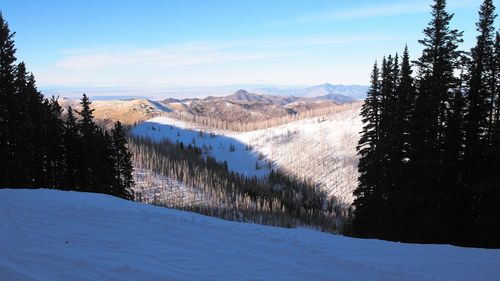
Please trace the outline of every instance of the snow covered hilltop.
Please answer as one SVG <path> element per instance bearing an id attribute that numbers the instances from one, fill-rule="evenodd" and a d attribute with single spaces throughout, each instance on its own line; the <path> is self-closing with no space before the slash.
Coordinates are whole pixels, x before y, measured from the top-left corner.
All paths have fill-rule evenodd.
<path id="1" fill-rule="evenodd" d="M 500 250 L 474 249 L 443 245 L 404 244 L 374 240 L 364 240 L 332 235 L 305 229 L 287 229 L 232 222 L 185 212 L 132 202 L 110 196 L 98 194 L 48 190 L 26 190 L 0 189 L 0 280 L 257 280 L 471 280 L 500 280 Z"/>

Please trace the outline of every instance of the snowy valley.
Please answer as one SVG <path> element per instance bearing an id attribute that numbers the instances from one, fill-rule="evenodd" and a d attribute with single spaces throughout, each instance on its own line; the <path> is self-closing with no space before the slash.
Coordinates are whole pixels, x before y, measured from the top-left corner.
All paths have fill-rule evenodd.
<path id="1" fill-rule="evenodd" d="M 215 129 L 197 124 L 167 117 L 157 117 L 135 126 L 132 130 L 132 134 L 157 140 L 167 139 L 175 143 L 180 141 L 186 146 L 191 145 L 202 149 L 205 156 L 211 156 L 221 162 L 227 162 L 229 169 L 242 175 L 262 177 L 268 174 L 271 169 L 280 169 L 302 180 L 307 180 L 312 182 L 337 200 L 341 204 L 349 205 L 353 201 L 352 192 L 357 182 L 357 159 L 355 147 L 358 140 L 362 125 L 359 114 L 360 104 L 355 102 L 333 114 L 308 118 L 269 128 L 241 133 Z"/>

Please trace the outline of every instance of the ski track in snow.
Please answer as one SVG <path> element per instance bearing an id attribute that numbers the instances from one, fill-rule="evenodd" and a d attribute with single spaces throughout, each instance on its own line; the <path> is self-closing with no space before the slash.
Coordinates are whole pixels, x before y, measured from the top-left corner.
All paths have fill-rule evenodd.
<path id="1" fill-rule="evenodd" d="M 196 214 L 131 202 L 105 195 L 51 190 L 26 190 L 0 189 L 0 280 L 243 280 L 429 280 L 478 280 L 500 280 L 500 250 L 465 248 L 446 245 L 403 244 L 376 240 L 355 239 L 303 229 L 287 229 L 226 221 Z"/>

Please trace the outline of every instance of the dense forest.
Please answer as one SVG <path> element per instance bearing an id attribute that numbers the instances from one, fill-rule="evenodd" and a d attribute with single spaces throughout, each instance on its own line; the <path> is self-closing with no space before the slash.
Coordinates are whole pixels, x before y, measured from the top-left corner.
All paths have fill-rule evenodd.
<path id="1" fill-rule="evenodd" d="M 442 243 L 470 246 L 500 247 L 500 34 L 494 28 L 495 8 L 491 0 L 485 0 L 481 5 L 477 25 L 477 42 L 470 52 L 459 51 L 459 47 L 462 42 L 462 32 L 449 27 L 454 14 L 446 12 L 446 0 L 436 0 L 432 6 L 432 19 L 424 30 L 424 38 L 418 42 L 423 46 L 422 55 L 414 62 L 410 62 L 409 51 L 405 49 L 401 58 L 397 55 L 384 57 L 380 65 L 375 63 L 371 76 L 371 86 L 361 112 L 365 126 L 357 149 L 361 158 L 359 164 L 359 185 L 355 192 L 353 229 L 355 235 L 407 242 Z M 413 65 L 417 71 L 413 76 Z"/>
<path id="2" fill-rule="evenodd" d="M 23 62 L 16 64 L 14 40 L 14 33 L 9 30 L 9 26 L 0 12 L 0 188 L 49 188 L 104 193 L 132 200 L 131 187 L 133 183 L 132 174 L 131 156 L 128 150 L 123 126 L 118 121 L 110 133 L 102 129 L 94 122 L 89 98 L 84 94 L 81 102 L 82 110 L 75 113 L 70 107 L 65 115 L 55 96 L 48 100 L 37 90 L 33 74 L 28 73 Z"/>
<path id="3" fill-rule="evenodd" d="M 160 175 L 166 176 L 187 186 L 196 188 L 200 191 L 187 202 L 178 198 L 159 195 L 151 203 L 198 212 L 204 214 L 231 220 L 256 222 L 261 224 L 281 226 L 285 227 L 306 226 L 326 231 L 339 233 L 343 231 L 350 214 L 338 206 L 334 199 L 328 198 L 324 192 L 311 183 L 300 181 L 289 176 L 279 171 L 272 171 L 269 176 L 262 178 L 244 176 L 228 170 L 227 162 L 220 163 L 210 156 L 203 156 L 201 149 L 181 142 L 173 143 L 168 140 L 157 142 L 141 137 L 133 137 L 129 140 L 134 166 L 138 169 L 151 170 Z M 142 194 L 137 193 L 137 199 L 141 200 Z"/>

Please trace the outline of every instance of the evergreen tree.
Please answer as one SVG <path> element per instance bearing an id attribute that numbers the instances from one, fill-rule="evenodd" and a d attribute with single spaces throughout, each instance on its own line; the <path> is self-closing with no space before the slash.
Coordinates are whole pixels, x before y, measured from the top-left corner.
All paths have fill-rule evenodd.
<path id="1" fill-rule="evenodd" d="M 410 120 L 415 96 L 410 59 L 407 46 L 405 47 L 402 58 L 401 66 L 395 63 L 394 67 L 400 70 L 395 69 L 393 75 L 398 78 L 393 82 L 394 88 L 388 108 L 390 126 L 388 127 L 386 141 L 388 147 L 387 152 L 387 163 L 385 163 L 387 171 L 387 183 L 390 189 L 388 195 L 392 205 L 390 212 L 390 226 L 386 238 L 393 240 L 402 240 L 406 235 L 406 224 L 414 224 L 417 222 L 410 222 L 404 214 L 413 212 L 411 198 L 413 198 L 413 191 L 408 188 L 408 184 L 410 171 Z"/>
<path id="2" fill-rule="evenodd" d="M 14 93 L 15 93 L 14 76 L 15 50 L 13 37 L 15 33 L 11 32 L 9 28 L 8 23 L 4 20 L 3 15 L 0 11 L 0 160 L 0 186 L 11 186 L 17 183 L 12 179 L 11 175 L 15 174 L 16 165 L 14 165 L 15 159 L 12 148 L 15 144 L 12 138 L 13 131 L 12 121 L 16 120 L 15 111 L 16 107 Z"/>
<path id="3" fill-rule="evenodd" d="M 47 150 L 45 139 L 47 135 L 47 113 L 48 108 L 45 97 L 37 90 L 34 75 L 30 73 L 27 78 L 27 111 L 31 117 L 29 121 L 31 122 L 30 142 L 34 150 L 33 156 L 30 161 L 28 166 L 31 170 L 30 174 L 34 187 L 43 187 L 47 186 L 45 180 L 45 174 L 46 172 L 44 162 L 46 158 Z"/>
<path id="4" fill-rule="evenodd" d="M 81 188 L 78 184 L 78 172 L 80 153 L 80 137 L 78 129 L 76 117 L 74 115 L 74 111 L 70 105 L 67 110 L 67 114 L 66 119 L 64 122 L 63 138 L 64 148 L 64 154 L 66 166 L 65 181 L 64 186 L 69 189 L 79 190 Z"/>
<path id="5" fill-rule="evenodd" d="M 492 111 L 489 100 L 495 91 L 493 74 L 493 63 L 495 29 L 493 25 L 496 15 L 492 0 L 485 0 L 480 8 L 479 15 L 479 20 L 476 24 L 478 35 L 475 47 L 471 49 L 470 77 L 466 99 L 466 104 L 467 108 L 465 117 L 466 139 L 466 148 L 465 153 L 467 168 L 470 176 L 475 175 L 482 170 L 480 163 L 484 156 L 484 149 L 486 146 L 482 144 L 489 139 L 488 132 L 488 120 Z"/>
<path id="6" fill-rule="evenodd" d="M 66 119 L 62 118 L 62 110 L 57 98 L 47 99 L 37 90 L 34 76 L 28 73 L 24 62 L 15 66 L 15 53 L 13 35 L 0 12 L 0 187 L 36 187 L 79 190 L 106 193 L 129 199 L 133 198 L 130 192 L 132 181 L 130 158 L 121 124 L 116 127 L 114 139 L 94 123 L 89 98 L 84 94 L 81 102 L 82 110 L 78 112 L 81 118 L 77 121 L 70 106 Z M 117 160 L 120 164 L 118 171 Z"/>
<path id="7" fill-rule="evenodd" d="M 500 247 L 500 176 L 500 149 L 500 94 L 497 89 L 494 98 L 494 111 L 493 122 L 491 132 L 491 143 L 486 154 L 486 172 L 484 190 L 484 200 L 480 210 L 482 218 L 479 222 L 482 246 Z M 500 70 L 500 36 L 497 32 L 495 47 L 496 51 L 494 61 L 497 63 L 496 68 Z M 500 78 L 496 76 L 496 87 L 500 90 Z"/>
<path id="8" fill-rule="evenodd" d="M 379 143 L 376 148 L 376 154 L 380 156 L 379 170 L 381 170 L 379 192 L 383 204 L 378 208 L 381 208 L 379 216 L 384 220 L 378 224 L 384 227 L 380 232 L 382 238 L 394 240 L 397 233 L 394 232 L 395 220 L 398 214 L 394 212 L 397 203 L 394 197 L 398 188 L 396 185 L 398 176 L 394 172 L 395 151 L 395 147 L 400 137 L 397 133 L 395 118 L 399 118 L 397 114 L 398 101 L 397 96 L 397 88 L 399 81 L 399 70 L 398 55 L 394 56 L 389 55 L 384 61 L 383 59 L 381 81 L 382 91 L 380 113 L 380 136 Z"/>
<path id="9" fill-rule="evenodd" d="M 493 36 L 494 7 L 491 0 L 484 0 L 479 13 L 477 45 L 471 50 L 470 59 L 457 49 L 463 33 L 450 29 L 449 24 L 453 16 L 446 12 L 446 0 L 435 0 L 432 13 L 433 18 L 424 32 L 425 38 L 419 41 L 424 47 L 421 57 L 415 63 L 418 67 L 417 78 L 413 80 L 408 51 L 404 51 L 401 68 L 397 69 L 398 61 L 390 56 L 383 60 L 378 100 L 377 115 L 373 114 L 373 82 L 362 112 L 365 125 L 359 145 L 360 162 L 359 167 L 360 176 L 354 204 L 356 208 L 353 223 L 354 234 L 385 239 L 418 242 L 447 243 L 478 246 L 500 246 L 500 183 L 498 175 L 500 171 L 500 116 L 500 34 Z"/>
<path id="10" fill-rule="evenodd" d="M 440 189 L 443 195 L 440 202 L 443 213 L 443 219 L 439 225 L 443 230 L 443 236 L 447 238 L 449 243 L 460 244 L 466 241 L 467 234 L 470 230 L 470 226 L 467 221 L 470 214 L 467 210 L 468 200 L 469 194 L 466 189 L 463 182 L 463 174 L 464 170 L 463 159 L 463 150 L 465 139 L 464 124 L 464 107 L 465 103 L 463 94 L 467 88 L 466 82 L 468 75 L 466 67 L 468 62 L 467 56 L 462 58 L 462 64 L 458 81 L 458 87 L 454 90 L 454 94 L 450 99 L 446 114 L 447 123 L 443 140 L 442 175 Z"/>
<path id="11" fill-rule="evenodd" d="M 355 208 L 354 212 L 353 231 L 355 235 L 366 237 L 380 235 L 380 223 L 383 219 L 380 213 L 382 209 L 382 197 L 380 193 L 381 183 L 381 169 L 380 171 L 381 158 L 377 150 L 380 138 L 380 110 L 382 97 L 379 68 L 375 62 L 371 76 L 371 84 L 365 102 L 362 107 L 361 112 L 364 125 L 357 148 L 360 159 L 358 167 L 360 173 L 358 186 L 354 192 L 356 198 L 353 204 Z"/>
<path id="12" fill-rule="evenodd" d="M 444 210 L 442 204 L 443 198 L 449 195 L 446 188 L 441 188 L 443 184 L 443 171 L 444 140 L 447 123 L 447 112 L 450 100 L 457 88 L 459 81 L 453 74 L 459 64 L 462 53 L 458 50 L 458 46 L 462 41 L 462 32 L 448 27 L 453 16 L 446 11 L 446 0 L 435 0 L 432 10 L 432 19 L 424 31 L 425 38 L 419 41 L 424 47 L 421 57 L 415 62 L 418 67 L 417 85 L 418 91 L 412 122 L 412 154 L 410 158 L 412 165 L 411 188 L 416 191 L 415 198 L 416 217 L 409 219 L 420 222 L 416 229 L 407 229 L 408 233 L 413 233 L 416 240 L 440 242 L 448 239 L 446 231 L 442 228 L 450 218 L 445 215 L 450 210 Z"/>
<path id="13" fill-rule="evenodd" d="M 99 182 L 100 179 L 97 176 L 100 171 L 98 166 L 101 164 L 102 150 L 100 146 L 103 141 L 103 136 L 99 134 L 100 132 L 98 127 L 93 120 L 93 113 L 94 109 L 90 109 L 91 101 L 84 93 L 80 103 L 82 109 L 77 112 L 80 116 L 78 124 L 78 128 L 81 136 L 80 142 L 81 146 L 79 156 L 78 181 L 78 185 L 82 191 L 95 192 L 102 192 Z"/>
<path id="14" fill-rule="evenodd" d="M 93 177 L 95 181 L 95 192 L 104 193 L 116 196 L 118 196 L 116 191 L 118 187 L 117 182 L 117 172 L 115 168 L 116 166 L 115 152 L 113 140 L 111 135 L 105 130 L 99 130 L 99 132 L 96 136 L 98 141 L 97 146 L 99 152 L 98 157 L 99 160 L 95 162 L 96 166 L 95 173 Z"/>
<path id="15" fill-rule="evenodd" d="M 132 173 L 133 173 L 132 159 L 132 154 L 128 151 L 127 142 L 124 129 L 121 123 L 117 121 L 112 131 L 113 145 L 114 151 L 113 155 L 115 163 L 114 171 L 115 169 L 116 182 L 115 186 L 114 195 L 128 199 L 133 199 L 133 194 L 131 190 L 134 184 L 133 177 Z"/>
<path id="16" fill-rule="evenodd" d="M 66 170 L 66 164 L 64 161 L 64 149 L 63 144 L 64 122 L 61 117 L 62 109 L 58 102 L 56 97 L 52 97 L 50 100 L 46 100 L 47 111 L 46 122 L 46 135 L 44 139 L 45 140 L 46 154 L 46 163 L 45 170 L 47 186 L 58 189 L 62 188 L 63 181 Z"/>
<path id="17" fill-rule="evenodd" d="M 32 116 L 29 106 L 30 92 L 31 90 L 28 84 L 28 74 L 25 65 L 22 61 L 15 69 L 15 90 L 14 97 L 16 100 L 17 108 L 11 107 L 12 110 L 17 110 L 16 114 L 17 116 L 15 120 L 11 120 L 12 126 L 19 128 L 11 136 L 15 136 L 16 142 L 16 146 L 11 148 L 15 156 L 15 161 L 10 165 L 15 165 L 14 169 L 13 169 L 16 174 L 11 174 L 10 176 L 17 179 L 19 185 L 23 185 L 27 187 L 32 187 L 34 183 L 32 180 L 34 174 L 30 165 L 25 165 L 30 161 L 35 160 L 35 153 L 33 145 L 34 132 Z"/>
<path id="18" fill-rule="evenodd" d="M 474 240 L 484 241 L 489 234 L 490 212 L 491 191 L 485 188 L 488 170 L 487 165 L 492 163 L 487 163 L 487 153 L 491 153 L 489 146 L 492 139 L 491 130 L 493 122 L 492 117 L 493 108 L 491 99 L 494 99 L 496 89 L 494 80 L 495 72 L 494 55 L 495 35 L 494 20 L 496 16 L 492 0 L 485 0 L 480 7 L 479 14 L 479 20 L 476 25 L 478 33 L 476 44 L 471 51 L 470 76 L 466 98 L 465 133 L 466 131 L 464 161 L 464 180 L 472 197 L 468 210 L 473 220 L 467 223 L 475 226 L 475 232 L 478 237 L 470 237 Z"/>

